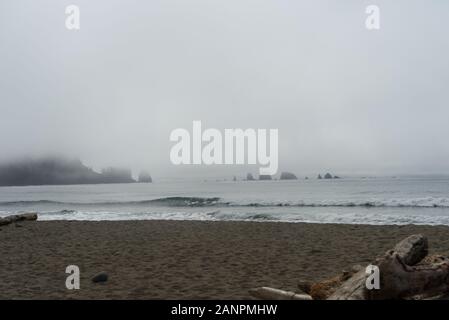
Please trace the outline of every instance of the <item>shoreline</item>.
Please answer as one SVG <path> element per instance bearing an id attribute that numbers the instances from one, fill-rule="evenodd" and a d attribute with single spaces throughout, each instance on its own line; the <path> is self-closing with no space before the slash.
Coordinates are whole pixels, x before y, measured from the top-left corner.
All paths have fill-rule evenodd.
<path id="1" fill-rule="evenodd" d="M 325 221 L 321 222 L 311 221 L 292 221 L 284 220 L 256 219 L 252 220 L 246 219 L 225 220 L 203 219 L 151 219 L 144 218 L 138 219 L 127 219 L 105 220 L 59 219 L 47 219 L 41 220 L 39 217 L 40 213 L 38 212 L 29 212 L 38 215 L 38 219 L 35 221 L 44 222 L 83 222 L 87 223 L 91 222 L 98 223 L 109 223 L 132 222 L 174 222 L 213 223 L 244 223 L 267 224 L 284 224 L 299 225 L 303 224 L 308 225 L 320 225 L 351 226 L 374 227 L 404 227 L 408 226 L 417 227 L 444 227 L 449 228 L 449 225 L 443 224 L 415 223 L 398 223 L 394 224 L 366 223 L 327 222 Z M 6 216 L 15 214 L 9 214 L 4 216 Z M 24 212 L 27 213 L 30 211 Z"/>
<path id="2" fill-rule="evenodd" d="M 331 277 L 356 264 L 367 264 L 408 235 L 422 233 L 429 238 L 430 253 L 449 254 L 449 226 L 417 225 L 367 225 L 288 222 L 144 220 L 122 221 L 39 221 L 25 222 L 0 227 L 0 251 L 2 255 L 0 262 L 0 299 L 249 299 L 248 289 L 261 286 L 269 286 L 289 291 L 298 291 L 297 284 L 300 280 L 317 281 Z M 65 270 L 68 265 L 78 265 L 81 273 L 81 289 L 69 291 L 65 287 L 66 274 Z M 92 283 L 90 279 L 102 270 L 108 273 L 110 279 L 104 283 Z"/>
<path id="3" fill-rule="evenodd" d="M 407 226 L 426 227 L 445 227 L 449 228 L 449 225 L 441 224 L 410 223 L 384 224 L 375 223 L 377 224 L 361 223 L 352 223 L 320 222 L 297 221 L 278 220 L 256 220 L 258 219 L 250 220 L 240 219 L 230 220 L 217 220 L 209 219 L 211 220 L 202 219 L 204 220 L 186 219 L 185 220 L 179 219 L 132 219 L 102 220 L 98 220 L 54 219 L 56 220 L 48 219 L 42 220 L 38 218 L 36 221 L 43 222 L 92 222 L 99 223 L 103 222 L 108 223 L 133 222 L 173 222 L 182 222 L 215 223 L 239 223 L 284 224 L 290 224 L 294 225 L 298 224 L 315 225 L 334 225 L 339 226 L 343 225 L 348 226 L 382 227 L 403 227 Z M 35 213 L 39 215 L 41 213 L 35 212 L 28 212 L 25 213 Z M 16 215 L 14 214 L 8 214 L 4 216 L 6 217 L 10 215 Z M 24 213 L 18 213 L 19 215 Z"/>

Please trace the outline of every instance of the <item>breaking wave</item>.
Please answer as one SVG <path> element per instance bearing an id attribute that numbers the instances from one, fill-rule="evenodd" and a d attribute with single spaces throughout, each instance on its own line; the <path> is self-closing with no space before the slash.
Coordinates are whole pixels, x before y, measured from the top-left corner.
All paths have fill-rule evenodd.
<path id="1" fill-rule="evenodd" d="M 111 206 L 115 205 L 119 206 L 134 205 L 155 205 L 173 207 L 196 207 L 213 206 L 219 204 L 220 198 L 216 197 L 209 198 L 197 197 L 167 197 L 165 198 L 161 198 L 148 200 L 134 201 L 123 201 L 91 202 L 88 203 L 84 202 L 66 202 L 47 200 L 14 201 L 0 202 L 0 206 L 16 206 L 47 205 L 72 205 L 95 206 L 104 205 Z"/>
<path id="2" fill-rule="evenodd" d="M 389 199 L 385 200 L 381 199 L 350 201 L 337 201 L 333 200 L 323 201 L 310 201 L 262 202 L 234 202 L 224 201 L 218 197 L 164 197 L 166 198 L 151 199 L 149 200 L 116 202 L 112 201 L 108 202 L 91 202 L 87 203 L 79 202 L 65 202 L 46 200 L 18 201 L 0 202 L 0 206 L 6 207 L 48 205 L 94 206 L 143 206 L 178 207 L 361 207 L 368 208 L 373 207 L 416 208 L 449 208 L 449 198 L 436 198 L 432 197 L 403 199 Z"/>

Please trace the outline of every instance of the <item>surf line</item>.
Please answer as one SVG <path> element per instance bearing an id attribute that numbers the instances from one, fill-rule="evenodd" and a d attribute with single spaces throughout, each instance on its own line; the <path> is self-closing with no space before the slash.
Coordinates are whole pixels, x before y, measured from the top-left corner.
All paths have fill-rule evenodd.
<path id="1" fill-rule="evenodd" d="M 174 129 L 170 135 L 170 141 L 177 143 L 171 148 L 170 155 L 170 160 L 175 165 L 179 165 L 183 164 L 188 165 L 192 164 L 197 165 L 241 165 L 245 164 L 252 165 L 260 164 L 259 173 L 262 175 L 275 175 L 278 169 L 278 129 L 224 129 L 224 136 L 220 130 L 213 128 L 209 128 L 203 131 L 201 121 L 193 121 L 192 128 L 192 136 L 187 129 L 181 128 Z M 267 135 L 269 139 L 269 147 L 267 147 Z"/>

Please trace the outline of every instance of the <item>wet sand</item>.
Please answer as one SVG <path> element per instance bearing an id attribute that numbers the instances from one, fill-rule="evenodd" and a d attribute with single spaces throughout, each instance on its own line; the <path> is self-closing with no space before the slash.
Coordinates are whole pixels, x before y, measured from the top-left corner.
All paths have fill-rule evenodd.
<path id="1" fill-rule="evenodd" d="M 429 237 L 430 252 L 449 255 L 449 226 L 383 226 L 250 222 L 152 221 L 89 222 L 73 221 L 38 221 L 0 227 L 0 299 L 238 299 L 249 298 L 248 289 L 260 286 L 269 286 L 281 289 L 296 291 L 298 280 L 316 281 L 333 276 L 355 264 L 366 264 L 395 245 L 398 241 L 411 234 L 422 233 Z M 81 290 L 67 290 L 65 286 L 66 275 L 65 270 L 68 265 L 78 265 L 81 271 Z M 102 270 L 108 273 L 110 279 L 104 283 L 93 283 L 90 278 Z"/>

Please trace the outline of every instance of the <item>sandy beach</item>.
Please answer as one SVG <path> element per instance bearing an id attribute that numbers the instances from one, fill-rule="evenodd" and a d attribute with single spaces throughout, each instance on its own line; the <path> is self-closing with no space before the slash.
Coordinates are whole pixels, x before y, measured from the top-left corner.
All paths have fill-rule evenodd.
<path id="1" fill-rule="evenodd" d="M 394 245 L 399 240 L 411 234 L 421 233 L 429 237 L 431 253 L 449 254 L 449 226 L 384 226 L 251 222 L 152 221 L 89 222 L 75 221 L 36 221 L 0 227 L 0 299 L 218 299 L 236 299 L 249 298 L 248 289 L 260 286 L 267 286 L 296 291 L 298 280 L 308 280 L 315 281 L 330 277 L 355 264 L 365 264 Z M 81 290 L 70 290 L 65 289 L 66 265 L 78 265 L 81 271 Z M 110 279 L 104 283 L 93 283 L 90 278 L 102 270 L 108 273 Z"/>

